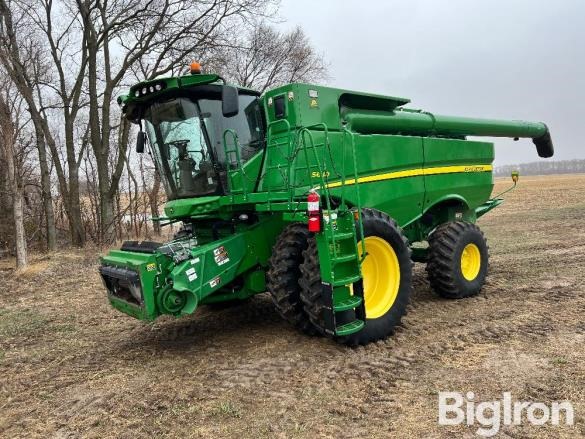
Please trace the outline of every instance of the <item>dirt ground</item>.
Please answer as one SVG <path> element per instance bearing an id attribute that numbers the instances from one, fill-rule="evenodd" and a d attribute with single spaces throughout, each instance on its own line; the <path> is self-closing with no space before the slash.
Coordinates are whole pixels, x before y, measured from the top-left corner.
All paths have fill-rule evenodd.
<path id="1" fill-rule="evenodd" d="M 571 400 L 575 409 L 575 427 L 529 426 L 502 427 L 499 437 L 585 437 L 585 195 L 585 176 L 553 177 L 521 177 L 519 188 L 507 196 L 505 204 L 478 221 L 490 241 L 491 263 L 487 285 L 478 297 L 455 302 L 439 298 L 430 291 L 423 265 L 416 264 L 413 297 L 403 326 L 388 340 L 352 350 L 327 339 L 303 336 L 279 319 L 265 294 L 237 307 L 220 310 L 202 309 L 189 319 L 164 318 L 149 326 L 109 308 L 97 271 L 98 251 L 33 256 L 33 263 L 26 271 L 14 274 L 8 260 L 0 263 L 0 437 L 83 437 L 235 437 L 240 438 L 275 437 L 474 437 L 478 426 L 438 426 L 438 391 L 475 392 L 475 402 L 502 399 L 502 392 L 512 392 L 512 399 L 545 402 Z M 508 179 L 498 182 L 496 190 L 509 186 Z"/>

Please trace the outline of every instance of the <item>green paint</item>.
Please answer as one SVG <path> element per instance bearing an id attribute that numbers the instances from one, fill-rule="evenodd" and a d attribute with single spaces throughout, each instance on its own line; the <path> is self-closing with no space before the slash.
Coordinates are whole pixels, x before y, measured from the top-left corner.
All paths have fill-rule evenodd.
<path id="1" fill-rule="evenodd" d="M 533 138 L 540 156 L 552 156 L 552 145 L 546 125 L 540 123 L 478 119 L 437 115 L 404 107 L 410 100 L 307 84 L 289 84 L 266 92 L 261 96 L 250 90 L 239 89 L 250 104 L 230 119 L 213 112 L 197 115 L 202 122 L 200 136 L 186 144 L 206 145 L 207 150 L 188 163 L 170 148 L 160 146 L 161 134 L 151 141 L 156 154 L 166 155 L 169 165 L 188 170 L 187 177 L 199 182 L 203 177 L 213 179 L 219 190 L 194 198 L 180 198 L 174 191 L 164 209 L 166 220 L 190 222 L 196 232 L 193 238 L 172 242 L 173 251 L 163 246 L 152 252 L 114 250 L 101 259 L 102 266 L 120 268 L 128 279 L 139 278 L 140 301 L 117 291 L 110 291 L 108 297 L 113 307 L 138 319 L 152 320 L 162 314 L 181 315 L 194 313 L 199 304 L 246 298 L 265 290 L 267 265 L 274 243 L 286 224 L 295 221 L 307 222 L 306 198 L 310 188 L 316 188 L 321 196 L 324 219 L 321 233 L 316 234 L 322 278 L 331 291 L 331 333 L 344 336 L 363 328 L 363 301 L 358 290 L 352 293 L 348 285 L 361 279 L 357 242 L 361 226 L 361 209 L 367 207 L 386 212 L 402 226 L 411 242 L 423 242 L 438 224 L 458 218 L 472 222 L 500 204 L 502 199 L 489 200 L 493 185 L 492 168 L 494 149 L 491 143 L 467 140 L 466 136 L 513 137 Z M 119 102 L 127 119 L 138 123 L 152 102 L 160 103 L 160 117 L 185 117 L 196 131 L 197 121 L 174 104 L 175 96 L 182 96 L 197 104 L 200 99 L 220 100 L 223 81 L 216 75 L 189 75 L 180 77 L 158 79 L 137 84 Z M 335 313 L 356 309 L 356 320 L 336 327 Z M 414 253 L 416 259 L 424 260 L 426 249 L 417 246 Z M 258 107 L 264 114 L 264 125 L 257 120 Z M 200 170 L 207 159 L 206 175 Z M 216 139 L 211 145 L 206 137 Z"/>

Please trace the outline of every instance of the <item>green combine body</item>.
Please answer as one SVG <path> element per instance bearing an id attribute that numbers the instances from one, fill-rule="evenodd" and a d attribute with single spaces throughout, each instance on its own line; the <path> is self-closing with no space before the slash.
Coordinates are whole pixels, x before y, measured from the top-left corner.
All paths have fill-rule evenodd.
<path id="1" fill-rule="evenodd" d="M 493 186 L 492 166 L 494 153 L 493 143 L 466 139 L 470 136 L 532 138 L 541 157 L 553 156 L 551 137 L 545 124 L 441 116 L 404 107 L 410 100 L 305 84 L 290 84 L 259 95 L 255 91 L 227 86 L 219 76 L 195 74 L 140 83 L 119 100 L 127 119 L 142 126 L 137 148 L 144 149 L 143 126 L 149 139 L 149 146 L 168 196 L 163 223 L 183 222 L 183 228 L 170 243 L 130 242 L 102 257 L 100 270 L 112 307 L 146 322 L 165 314 L 177 316 L 192 314 L 202 304 L 243 299 L 269 290 L 279 314 L 306 333 L 326 333 L 350 344 L 365 343 L 390 335 L 404 313 L 410 292 L 412 261 L 426 262 L 432 287 L 444 297 L 465 297 L 479 292 L 487 274 L 487 247 L 475 221 L 503 201 L 490 198 Z"/>

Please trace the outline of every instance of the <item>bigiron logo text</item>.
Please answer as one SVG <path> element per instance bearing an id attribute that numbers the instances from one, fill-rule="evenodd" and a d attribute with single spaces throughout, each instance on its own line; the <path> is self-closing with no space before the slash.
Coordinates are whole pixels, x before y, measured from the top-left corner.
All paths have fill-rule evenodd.
<path id="1" fill-rule="evenodd" d="M 501 400 L 476 402 L 474 392 L 468 392 L 464 395 L 458 392 L 439 392 L 439 424 L 447 426 L 464 424 L 470 426 L 478 425 L 476 432 L 479 436 L 490 437 L 495 435 L 500 431 L 501 425 L 510 426 L 525 424 L 540 425 L 548 424 L 557 426 L 561 424 L 572 426 L 574 422 L 574 410 L 570 401 L 554 402 L 548 404 L 541 402 L 513 401 L 511 392 L 504 392 Z"/>

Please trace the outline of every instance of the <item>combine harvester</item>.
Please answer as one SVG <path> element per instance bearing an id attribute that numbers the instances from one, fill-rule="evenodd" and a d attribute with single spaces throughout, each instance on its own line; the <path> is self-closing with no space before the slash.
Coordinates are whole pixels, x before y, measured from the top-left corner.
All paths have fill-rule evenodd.
<path id="1" fill-rule="evenodd" d="M 268 290 L 280 315 L 304 332 L 326 334 L 350 345 L 365 344 L 390 335 L 405 313 L 411 290 L 413 261 L 426 262 L 430 286 L 445 298 L 465 298 L 479 293 L 488 272 L 488 247 L 476 220 L 503 202 L 501 198 L 492 198 L 494 148 L 492 143 L 466 139 L 470 136 L 532 138 L 540 157 L 552 157 L 553 147 L 547 126 L 542 123 L 477 119 L 437 115 L 404 107 L 410 100 L 305 84 L 290 84 L 263 93 L 227 85 L 218 74 L 202 74 L 195 62 L 190 75 L 141 82 L 118 100 L 127 119 L 141 127 L 137 139 L 137 152 L 144 152 L 147 141 L 169 199 L 164 208 L 166 223 L 183 222 L 183 227 L 170 243 L 130 242 L 102 257 L 100 270 L 112 307 L 146 322 L 165 314 L 180 316 L 191 314 L 202 304 L 240 300 Z"/>

